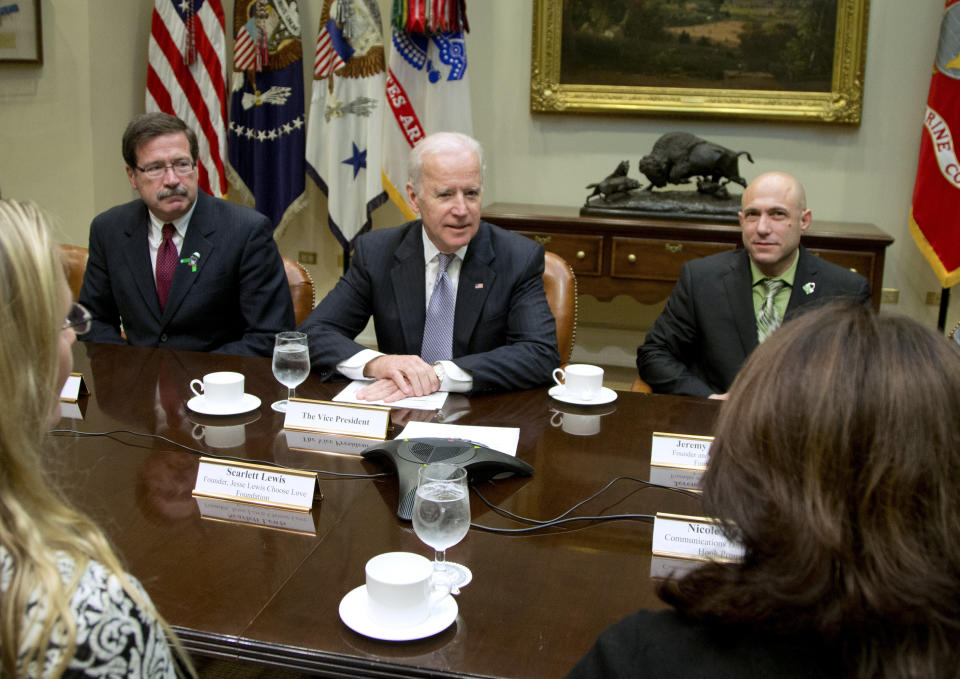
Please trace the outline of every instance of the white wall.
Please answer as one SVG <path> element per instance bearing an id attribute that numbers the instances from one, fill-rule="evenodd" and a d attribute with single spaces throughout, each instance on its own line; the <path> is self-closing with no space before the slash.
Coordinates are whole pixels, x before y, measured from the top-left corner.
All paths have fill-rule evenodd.
<path id="1" fill-rule="evenodd" d="M 900 289 L 900 303 L 883 309 L 905 313 L 931 326 L 936 324 L 937 307 L 923 305 L 927 291 L 939 291 L 938 281 L 916 247 L 907 228 L 924 109 L 943 6 L 940 0 L 909 2 L 873 0 L 870 10 L 862 124 L 857 127 L 741 120 L 717 121 L 695 118 L 529 113 L 529 89 L 533 0 L 490 0 L 470 5 L 471 32 L 468 48 L 476 135 L 486 146 L 488 170 L 485 201 L 577 204 L 586 197 L 585 184 L 607 174 L 620 160 L 629 159 L 633 168 L 661 133 L 682 128 L 733 149 L 749 149 L 757 163 L 741 162 L 741 171 L 748 179 L 767 170 L 787 170 L 803 181 L 815 219 L 873 222 L 897 240 L 887 251 L 884 286 Z M 644 310 L 618 298 L 614 314 L 599 313 L 590 303 L 588 311 L 600 324 Z M 955 292 L 948 322 L 955 323 L 960 316 L 960 291 Z"/>
<path id="2" fill-rule="evenodd" d="M 579 204 L 586 195 L 583 185 L 605 174 L 623 158 L 634 164 L 663 132 L 682 128 L 731 148 L 750 150 L 757 162 L 740 164 L 747 179 L 772 168 L 792 172 L 805 183 L 814 218 L 873 222 L 897 239 L 886 254 L 885 286 L 901 289 L 900 304 L 884 309 L 902 312 L 934 326 L 937 308 L 923 305 L 925 292 L 939 290 L 939 285 L 906 229 L 921 130 L 921 123 L 943 4 L 940 0 L 872 0 L 869 23 L 863 123 L 857 127 L 753 121 L 529 113 L 529 83 L 533 0 L 486 0 L 469 4 L 468 49 L 475 135 L 486 147 L 487 169 L 485 200 L 566 205 Z M 40 67 L 0 66 L 0 188 L 5 196 L 34 199 L 61 218 L 66 241 L 83 244 L 93 215 L 131 197 L 119 151 L 122 128 L 132 116 L 142 111 L 151 2 L 147 0 L 42 0 L 45 63 Z M 611 306 L 582 299 L 582 350 L 624 361 L 657 311 L 620 296 Z M 339 247 L 326 228 L 323 196 L 308 181 L 309 206 L 278 241 L 283 253 L 294 258 L 299 250 L 317 250 L 321 261 L 312 268 L 321 296 L 337 279 Z M 300 0 L 306 52 L 311 53 L 322 3 L 318 0 Z M 376 214 L 377 227 L 399 222 L 399 212 L 387 206 Z M 954 296 L 949 323 L 960 319 L 960 291 Z M 390 0 L 380 0 L 385 19 L 389 17 Z M 224 2 L 229 25 L 234 3 Z"/>

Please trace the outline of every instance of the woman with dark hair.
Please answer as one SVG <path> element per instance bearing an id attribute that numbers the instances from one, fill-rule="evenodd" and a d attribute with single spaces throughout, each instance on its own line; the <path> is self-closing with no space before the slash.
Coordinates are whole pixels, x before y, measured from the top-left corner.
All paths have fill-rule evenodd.
<path id="1" fill-rule="evenodd" d="M 954 677 L 960 669 L 960 350 L 941 336 L 911 320 L 836 302 L 786 324 L 754 352 L 736 379 L 719 417 L 703 486 L 704 512 L 725 521 L 727 535 L 746 546 L 742 563 L 710 563 L 661 587 L 659 594 L 674 610 L 636 613 L 604 632 L 570 677 L 769 676 Z"/>

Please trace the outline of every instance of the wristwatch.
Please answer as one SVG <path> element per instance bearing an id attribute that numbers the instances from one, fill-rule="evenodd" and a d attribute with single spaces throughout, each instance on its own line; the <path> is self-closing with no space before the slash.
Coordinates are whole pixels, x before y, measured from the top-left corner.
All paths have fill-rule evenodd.
<path id="1" fill-rule="evenodd" d="M 433 364 L 433 369 L 437 377 L 441 384 L 442 384 L 445 377 L 445 370 L 441 362 L 439 361 Z"/>

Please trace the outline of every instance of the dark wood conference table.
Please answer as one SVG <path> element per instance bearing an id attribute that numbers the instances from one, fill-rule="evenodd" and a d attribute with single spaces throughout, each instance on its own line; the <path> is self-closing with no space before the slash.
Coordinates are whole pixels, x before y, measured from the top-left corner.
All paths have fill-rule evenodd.
<path id="1" fill-rule="evenodd" d="M 199 456 L 160 440 L 121 434 L 106 436 L 53 435 L 49 464 L 54 479 L 68 497 L 105 529 L 128 569 L 139 578 L 191 653 L 250 661 L 329 677 L 562 677 L 587 650 L 601 631 L 637 608 L 661 608 L 650 573 L 652 522 L 635 520 L 579 524 L 522 535 L 502 535 L 474 529 L 447 556 L 472 568 L 474 579 L 457 598 L 459 613 L 456 623 L 436 636 L 412 642 L 380 642 L 351 631 L 338 616 L 340 598 L 364 582 L 364 563 L 375 554 L 400 550 L 432 555 L 408 524 L 396 518 L 397 479 L 341 479 L 319 475 L 324 499 L 313 507 L 315 535 L 202 518 L 192 494 Z M 82 372 L 93 393 L 79 401 L 83 419 L 63 418 L 59 427 L 90 432 L 121 430 L 157 434 L 209 453 L 300 468 L 362 474 L 383 471 L 383 467 L 355 456 L 291 450 L 282 431 L 282 417 L 268 406 L 286 392 L 272 377 L 270 360 L 145 348 L 76 343 L 75 370 Z M 481 482 L 479 489 L 491 502 L 525 517 L 554 518 L 622 474 L 648 480 L 652 431 L 710 435 L 718 406 L 709 400 L 621 392 L 613 404 L 591 408 L 566 405 L 549 397 L 545 389 L 471 398 L 456 396 L 440 414 L 461 424 L 520 427 L 519 457 L 536 467 L 533 477 Z M 263 403 L 252 415 L 205 419 L 186 410 L 190 379 L 218 370 L 236 370 L 246 375 L 246 389 Z M 576 513 L 583 515 L 699 511 L 699 502 L 688 494 L 623 481 Z M 473 522 L 514 529 L 523 525 L 496 514 L 472 495 Z M 299 397 L 329 399 L 342 387 L 312 376 L 296 391 Z M 211 448 L 204 426 L 232 426 L 233 447 Z M 393 411 L 398 433 L 407 412 Z M 600 429 L 593 435 L 571 434 L 563 428 L 581 431 Z"/>

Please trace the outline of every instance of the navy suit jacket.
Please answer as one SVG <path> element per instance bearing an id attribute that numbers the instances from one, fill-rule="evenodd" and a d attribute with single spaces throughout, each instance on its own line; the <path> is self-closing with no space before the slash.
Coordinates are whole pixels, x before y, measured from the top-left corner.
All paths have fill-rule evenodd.
<path id="1" fill-rule="evenodd" d="M 703 397 L 728 391 L 742 364 L 758 344 L 756 317 L 753 306 L 751 272 L 748 251 L 742 248 L 687 262 L 664 310 L 654 324 L 637 354 L 637 365 L 640 376 L 657 393 L 685 394 Z M 795 280 L 784 316 L 784 323 L 807 308 L 841 297 L 851 298 L 867 306 L 871 303 L 869 283 L 862 276 L 812 255 L 800 245 Z"/>
<path id="2" fill-rule="evenodd" d="M 148 243 L 149 216 L 146 205 L 139 199 L 113 208 L 95 217 L 90 227 L 89 256 L 79 300 L 94 316 L 93 328 L 81 340 L 122 344 L 120 329 L 121 321 L 128 344 L 249 355 L 271 355 L 275 333 L 295 326 L 292 302 L 283 264 L 273 237 L 269 219 L 255 211 L 200 192 L 179 253 L 183 259 L 196 252 L 199 256 L 195 273 L 189 263 L 178 263 L 164 310 L 160 309 Z"/>
<path id="3" fill-rule="evenodd" d="M 554 317 L 547 304 L 543 286 L 544 248 L 530 240 L 481 221 L 477 234 L 470 243 L 460 271 L 454 321 L 453 362 L 473 375 L 473 391 L 526 389 L 550 383 L 552 370 L 559 365 Z M 365 348 L 354 340 L 373 315 L 379 351 L 388 354 L 420 355 L 425 317 L 425 269 L 421 220 L 415 220 L 402 226 L 369 232 L 357 238 L 349 270 L 298 329 L 308 333 L 312 367 L 326 379 L 335 373 L 337 364 Z"/>

